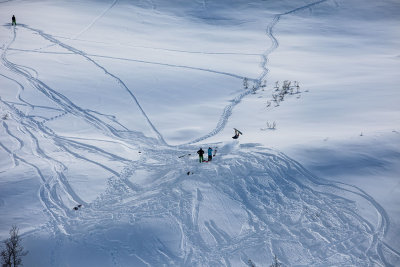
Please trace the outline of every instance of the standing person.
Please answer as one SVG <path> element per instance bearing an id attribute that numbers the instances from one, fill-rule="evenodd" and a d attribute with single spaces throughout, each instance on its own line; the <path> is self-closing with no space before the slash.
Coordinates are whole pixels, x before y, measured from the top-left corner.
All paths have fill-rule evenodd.
<path id="1" fill-rule="evenodd" d="M 203 162 L 203 158 L 204 152 L 201 147 L 197 152 L 199 155 L 199 161 L 200 163 Z"/>
<path id="2" fill-rule="evenodd" d="M 212 153 L 213 150 L 210 146 L 208 149 L 208 161 L 211 161 L 213 156 Z"/>
<path id="3" fill-rule="evenodd" d="M 12 25 L 16 26 L 16 19 L 14 15 L 12 17 Z"/>

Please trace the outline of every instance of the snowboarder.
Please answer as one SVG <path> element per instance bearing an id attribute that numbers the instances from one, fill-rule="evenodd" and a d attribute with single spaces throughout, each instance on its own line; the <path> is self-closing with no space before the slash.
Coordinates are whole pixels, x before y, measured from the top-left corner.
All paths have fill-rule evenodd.
<path id="1" fill-rule="evenodd" d="M 212 153 L 213 150 L 210 146 L 208 149 L 208 161 L 211 161 L 213 156 Z"/>
<path id="2" fill-rule="evenodd" d="M 203 162 L 204 149 L 203 151 L 201 147 L 197 152 L 199 155 L 199 161 L 200 163 Z"/>
<path id="3" fill-rule="evenodd" d="M 12 17 L 12 25 L 16 26 L 16 19 L 14 15 Z"/>
<path id="4" fill-rule="evenodd" d="M 239 135 L 243 134 L 238 130 L 235 128 L 234 127 L 235 135 L 231 138 L 236 139 L 238 139 Z"/>

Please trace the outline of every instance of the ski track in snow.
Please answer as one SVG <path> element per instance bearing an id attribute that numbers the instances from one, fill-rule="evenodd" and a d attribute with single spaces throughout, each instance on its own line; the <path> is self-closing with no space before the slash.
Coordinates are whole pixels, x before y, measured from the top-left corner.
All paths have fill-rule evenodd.
<path id="1" fill-rule="evenodd" d="M 139 48 L 151 50 L 156 50 L 160 51 L 173 52 L 190 54 L 211 55 L 226 55 L 247 56 L 260 56 L 260 54 L 250 53 L 228 52 L 215 52 L 195 51 L 172 49 L 154 47 L 144 46 L 138 46 L 122 44 L 117 45 L 132 48 Z M 74 53 L 67 52 L 63 52 L 41 51 L 24 49 L 10 48 L 9 51 L 24 52 L 38 53 L 49 54 L 72 54 Z M 74 39 L 66 37 L 54 35 L 55 38 L 70 40 L 83 41 L 83 42 L 103 44 L 110 45 L 114 45 L 111 43 L 101 42 L 85 40 L 81 39 Z M 95 56 L 93 55 L 88 53 L 87 55 L 91 56 Z"/>
<path id="2" fill-rule="evenodd" d="M 102 120 L 92 115 L 88 112 L 77 106 L 73 103 L 65 96 L 54 90 L 38 79 L 34 77 L 27 71 L 15 64 L 7 60 L 6 55 L 9 47 L 15 40 L 16 36 L 16 32 L 14 27 L 14 36 L 12 41 L 6 47 L 2 54 L 2 61 L 5 66 L 12 71 L 25 77 L 32 86 L 36 88 L 54 102 L 63 108 L 65 112 L 70 113 L 83 118 L 88 121 L 96 127 L 103 130 L 106 133 L 111 136 L 120 137 L 118 131 Z M 37 33 L 46 39 L 65 48 L 74 54 L 82 56 L 104 71 L 106 75 L 110 76 L 118 82 L 130 95 L 139 108 L 145 118 L 158 137 L 162 144 L 166 144 L 162 136 L 154 126 L 142 108 L 134 95 L 130 90 L 123 82 L 123 81 L 116 76 L 110 73 L 103 67 L 82 52 L 57 41 L 50 36 L 41 32 L 41 31 L 32 29 L 23 25 L 19 25 Z"/>
<path id="3" fill-rule="evenodd" d="M 267 67 L 269 55 L 279 47 L 279 43 L 277 39 L 273 36 L 273 29 L 280 19 L 283 16 L 292 14 L 301 10 L 307 9 L 320 4 L 329 0 L 321 0 L 286 12 L 281 14 L 275 15 L 271 23 L 267 26 L 266 35 L 270 39 L 272 43 L 269 49 L 266 50 L 261 56 L 262 58 L 261 67 L 263 70 L 257 79 L 250 79 L 248 80 L 254 82 L 255 90 L 259 89 L 263 80 L 268 76 L 269 70 Z M 239 104 L 243 98 L 252 93 L 252 89 L 250 88 L 233 99 L 230 104 L 225 107 L 215 128 L 211 131 L 205 135 L 188 142 L 185 145 L 197 143 L 205 140 L 217 134 L 224 129 L 230 117 L 235 106 Z M 240 77 L 243 79 L 245 77 Z"/>
<path id="4" fill-rule="evenodd" d="M 88 25 L 81 31 L 72 38 L 72 39 L 76 39 L 77 38 L 87 31 L 100 19 L 110 10 L 117 4 L 118 0 L 113 0 L 113 1 L 109 7 L 107 8 L 99 15 Z"/>
<path id="5" fill-rule="evenodd" d="M 65 195 L 70 199 L 70 203 L 77 203 L 86 204 L 74 191 L 69 184 L 67 179 L 63 173 L 66 169 L 66 166 L 43 151 L 40 145 L 41 141 L 36 137 L 37 133 L 45 137 L 45 142 L 50 141 L 60 149 L 77 159 L 83 160 L 98 166 L 109 172 L 113 175 L 119 175 L 117 172 L 98 162 L 81 155 L 72 149 L 89 151 L 113 160 L 125 162 L 129 161 L 93 146 L 59 137 L 53 131 L 31 117 L 24 114 L 8 103 L 0 99 L 0 101 L 14 119 L 21 124 L 16 130 L 20 133 L 15 135 L 4 121 L 3 124 L 6 134 L 20 143 L 20 151 L 26 142 L 15 136 L 23 136 L 27 137 L 31 146 L 31 153 L 46 162 L 50 168 L 43 169 L 43 167 L 16 155 L 16 152 L 8 148 L 3 143 L 1 146 L 10 156 L 13 160 L 14 164 L 13 168 L 20 162 L 34 169 L 42 183 L 39 194 L 40 199 L 46 211 L 52 219 L 53 230 L 66 233 L 65 223 L 65 219 L 71 216 L 71 207 L 65 205 L 66 203 L 58 196 Z M 25 78 L 32 86 L 40 91 L 68 112 L 75 110 L 78 114 L 87 119 L 100 128 L 110 128 L 109 126 L 101 127 L 103 122 L 96 119 L 88 113 L 76 106 L 65 97 L 55 91 L 36 78 L 38 73 L 30 68 L 14 64 L 7 60 L 6 55 L 8 47 L 15 41 L 16 35 L 15 27 L 13 30 L 14 34 L 13 38 L 1 55 L 2 63 L 11 71 Z M 16 83 L 19 87 L 17 95 L 21 101 L 32 108 L 33 105 L 22 99 L 21 92 L 24 88 L 21 83 L 2 74 L 2 76 Z M 53 173 L 50 176 L 43 174 L 49 170 Z M 37 75 L 32 76 L 28 70 L 32 71 Z"/>
<path id="6" fill-rule="evenodd" d="M 31 104 L 25 101 L 21 96 L 21 92 L 24 91 L 24 86 L 16 80 L 9 77 L 0 73 L 0 77 L 1 76 L 15 83 L 19 86 L 19 89 L 17 95 L 17 99 L 22 102 L 24 103 L 32 109 L 33 109 L 34 105 Z"/>
<path id="7" fill-rule="evenodd" d="M 367 194 L 354 186 L 329 182 L 314 177 L 296 162 L 279 153 L 273 152 L 246 152 L 246 160 L 242 157 L 230 164 L 222 164 L 215 167 L 219 173 L 233 173 L 233 178 L 226 175 L 215 176 L 216 169 L 203 167 L 200 175 L 188 176 L 177 168 L 172 168 L 161 163 L 166 161 L 163 155 L 156 151 L 148 151 L 148 157 L 152 159 L 152 164 L 145 159 L 140 163 L 132 165 L 128 176 L 140 169 L 151 170 L 160 175 L 150 183 L 129 187 L 120 180 L 113 180 L 107 193 L 96 201 L 83 213 L 78 227 L 84 229 L 90 228 L 92 236 L 101 235 L 102 229 L 96 230 L 98 225 L 106 226 L 124 222 L 134 225 L 149 217 L 158 217 L 169 218 L 176 222 L 182 233 L 182 250 L 187 252 L 179 256 L 163 250 L 148 251 L 152 256 L 146 258 L 151 260 L 150 265 L 159 265 L 166 261 L 174 265 L 208 265 L 212 263 L 223 266 L 230 266 L 229 258 L 242 251 L 256 247 L 264 247 L 267 239 L 273 252 L 288 263 L 291 255 L 285 255 L 284 249 L 278 250 L 279 245 L 285 247 L 286 239 L 292 239 L 310 252 L 314 251 L 310 265 L 325 265 L 330 263 L 329 257 L 337 254 L 350 255 L 351 259 L 343 264 L 391 265 L 385 262 L 381 249 L 382 244 L 381 240 L 387 228 L 387 216 L 381 207 Z M 204 193 L 195 185 L 199 183 L 211 184 L 211 187 L 238 204 L 243 203 L 242 209 L 248 214 L 247 222 L 252 230 L 243 231 L 238 235 L 233 235 L 223 230 L 223 226 L 213 220 L 200 220 L 201 209 L 206 208 L 203 204 Z M 353 201 L 346 197 L 346 192 L 358 195 L 369 203 L 379 214 L 380 223 L 376 226 L 358 214 Z M 204 239 L 204 229 L 213 239 L 212 244 Z M 177 166 L 183 163 L 176 158 L 170 165 Z M 358 251 L 359 243 L 365 243 L 364 251 Z M 192 191 L 182 184 L 193 184 Z M 120 247 L 126 246 L 121 240 Z M 299 209 L 301 214 L 296 215 Z"/>
<path id="8" fill-rule="evenodd" d="M 82 51 L 81 51 L 63 43 L 52 37 L 51 35 L 43 33 L 41 30 L 34 29 L 29 27 L 25 25 L 20 25 L 23 27 L 27 29 L 37 33 L 41 36 L 47 40 L 64 48 L 70 51 L 75 54 L 83 57 L 96 66 L 104 71 L 105 74 L 111 77 L 117 81 L 128 93 L 132 98 L 140 110 L 150 126 L 156 134 L 158 136 L 159 140 L 162 144 L 166 145 L 166 143 L 163 138 L 162 136 L 153 124 L 141 106 L 135 95 L 133 93 L 125 84 L 122 80 L 113 74 L 107 71 L 107 69 L 92 59 Z"/>
<path id="9" fill-rule="evenodd" d="M 156 65 L 175 68 L 181 68 L 191 70 L 199 71 L 208 72 L 216 74 L 223 75 L 239 79 L 244 79 L 245 77 L 237 74 L 219 71 L 210 69 L 194 67 L 185 65 L 180 65 L 158 62 L 141 60 L 129 58 L 116 57 L 93 54 L 86 54 L 87 56 L 101 58 L 117 60 L 134 62 L 152 65 Z M 30 52 L 34 53 L 53 54 L 67 54 L 73 55 L 74 53 L 55 52 L 37 51 L 33 50 L 13 49 L 16 51 Z M 256 79 L 248 78 L 249 81 L 255 82 L 257 81 Z M 223 54 L 221 53 L 212 53 L 215 54 Z M 233 54 L 231 53 L 225 53 L 228 54 Z M 204 54 L 206 53 L 202 53 L 200 54 Z M 188 53 L 190 52 L 185 52 Z M 194 53 L 196 52 L 191 52 Z"/>
<path id="10" fill-rule="evenodd" d="M 113 57 L 108 56 L 96 55 L 91 54 L 91 56 L 96 57 L 112 59 L 135 62 L 147 64 L 165 66 L 170 67 L 187 69 L 192 70 L 208 72 L 216 74 L 224 75 L 239 79 L 243 79 L 246 77 L 238 75 L 232 73 L 224 72 L 219 71 L 210 69 L 194 67 L 189 66 L 172 64 L 157 62 L 148 61 L 132 59 L 127 58 Z M 249 79 L 250 81 L 254 81 L 254 79 Z"/>
<path id="11" fill-rule="evenodd" d="M 389 252 L 399 258 L 400 253 L 382 241 L 389 228 L 389 218 L 384 209 L 373 198 L 360 188 L 348 184 L 332 182 L 315 177 L 295 161 L 282 154 L 271 150 L 239 152 L 232 151 L 233 159 L 216 158 L 205 166 L 194 163 L 193 156 L 180 159 L 167 159 L 167 155 L 176 155 L 178 148 L 169 146 L 147 116 L 132 92 L 116 75 L 110 73 L 87 54 L 63 43 L 39 30 L 20 24 L 23 28 L 37 33 L 47 40 L 68 50 L 70 54 L 82 56 L 115 80 L 130 94 L 164 147 L 156 149 L 149 146 L 139 160 L 135 162 L 80 140 L 59 136 L 44 123 L 69 114 L 85 119 L 102 133 L 121 143 L 125 141 L 121 133 L 97 116 L 110 117 L 97 111 L 86 110 L 79 107 L 66 97 L 39 80 L 37 71 L 29 67 L 15 64 L 7 60 L 7 53 L 16 38 L 15 27 L 12 39 L 3 50 L 0 61 L 11 72 L 15 73 L 31 86 L 41 92 L 60 108 L 36 106 L 23 99 L 24 83 L 3 74 L 0 75 L 16 84 L 18 88 L 16 98 L 31 109 L 38 108 L 58 110 L 60 114 L 40 122 L 17 109 L 15 104 L 0 99 L 1 107 L 10 114 L 10 120 L 2 122 L 4 136 L 12 142 L 0 142 L 0 146 L 9 156 L 12 162 L 11 170 L 22 164 L 33 170 L 40 179 L 42 184 L 39 190 L 39 198 L 50 219 L 50 226 L 39 229 L 52 230 L 59 240 L 66 235 L 78 244 L 96 246 L 112 258 L 113 266 L 120 266 L 119 253 L 128 252 L 149 267 L 165 264 L 179 266 L 206 265 L 231 266 L 230 258 L 239 254 L 243 264 L 247 263 L 249 251 L 254 248 L 266 250 L 288 265 L 293 265 L 291 247 L 299 248 L 300 264 L 321 266 L 334 264 L 368 266 L 391 266 L 385 255 Z M 179 254 L 171 250 L 159 239 L 153 242 L 158 246 L 137 252 L 129 248 L 129 241 L 107 239 L 104 233 L 107 227 L 125 223 L 134 228 L 137 224 L 146 223 L 146 218 L 164 218 L 176 223 L 181 233 Z M 47 145 L 56 148 L 66 155 L 100 168 L 110 176 L 107 191 L 91 203 L 87 203 L 73 190 L 66 175 L 67 166 L 46 150 Z M 220 222 L 205 217 L 208 208 L 205 203 L 210 193 L 203 185 L 209 185 L 227 199 L 238 205 L 243 213 L 249 229 L 241 229 L 239 234 L 232 233 Z M 268 74 L 268 57 L 280 44 L 273 34 L 273 29 L 281 17 L 328 1 L 322 0 L 275 16 L 265 32 L 273 44 L 262 56 L 262 72 L 258 78 L 253 80 L 258 87 Z M 224 110 L 215 128 L 209 133 L 186 144 L 192 144 L 203 141 L 223 130 L 235 106 L 252 91 L 247 90 L 236 97 Z M 355 204 L 354 197 L 359 198 L 376 211 L 378 223 L 372 222 L 360 215 Z M 102 159 L 122 162 L 125 167 L 121 172 L 87 156 L 84 152 L 100 155 Z M 144 184 L 138 184 L 131 180 L 139 169 L 157 174 Z M 118 2 L 115 2 L 75 37 L 80 36 Z M 85 212 L 72 212 L 71 203 L 84 203 Z M 36 160 L 25 158 L 27 151 L 35 156 Z M 226 75 L 235 76 L 231 74 L 202 69 L 196 69 Z M 187 151 L 181 148 L 178 153 L 189 154 L 191 148 Z M 343 255 L 342 261 L 334 261 L 337 255 Z M 107 242 L 112 243 L 115 250 L 110 251 Z M 216 205 L 225 208 L 222 199 Z M 164 64 L 169 66 L 187 68 L 192 67 Z M 143 138 L 140 142 L 144 147 L 147 140 Z M 192 175 L 186 175 L 186 170 L 192 170 Z M 163 64 L 152 62 L 141 62 L 152 64 Z M 58 261 L 52 257 L 53 265 Z M 60 248 L 56 246 L 53 252 Z"/>

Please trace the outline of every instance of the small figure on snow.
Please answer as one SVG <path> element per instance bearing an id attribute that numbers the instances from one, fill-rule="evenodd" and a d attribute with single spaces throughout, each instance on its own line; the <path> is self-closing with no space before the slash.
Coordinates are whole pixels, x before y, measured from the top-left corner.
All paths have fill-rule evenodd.
<path id="1" fill-rule="evenodd" d="M 12 25 L 16 26 L 16 19 L 14 15 L 12 17 Z"/>
<path id="2" fill-rule="evenodd" d="M 213 156 L 212 153 L 213 150 L 210 146 L 208 149 L 208 161 L 211 161 Z"/>
<path id="3" fill-rule="evenodd" d="M 239 135 L 243 134 L 238 130 L 235 128 L 234 127 L 235 135 L 231 138 L 236 139 L 238 139 Z"/>
<path id="4" fill-rule="evenodd" d="M 83 206 L 80 204 L 76 206 L 72 209 L 77 210 Z"/>
<path id="5" fill-rule="evenodd" d="M 204 150 L 203 151 L 201 147 L 197 152 L 199 155 L 199 161 L 200 163 L 203 162 L 204 158 L 203 160 Z"/>

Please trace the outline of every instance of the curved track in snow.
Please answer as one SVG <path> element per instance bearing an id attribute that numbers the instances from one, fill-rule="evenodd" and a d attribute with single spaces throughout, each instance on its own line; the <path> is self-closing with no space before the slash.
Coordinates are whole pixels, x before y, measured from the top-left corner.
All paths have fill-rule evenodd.
<path id="1" fill-rule="evenodd" d="M 91 164 L 113 175 L 118 176 L 118 172 L 96 160 L 91 159 L 81 151 L 92 153 L 107 159 L 126 163 L 131 161 L 93 146 L 59 136 L 41 122 L 17 109 L 14 105 L 4 101 L 0 97 L 0 103 L 3 109 L 9 116 L 8 120 L 18 122 L 19 126 L 11 128 L 5 120 L 2 124 L 5 130 L 5 135 L 8 139 L 16 141 L 19 145 L 16 150 L 0 142 L 1 148 L 8 153 L 13 163 L 10 169 L 17 168 L 20 163 L 33 170 L 40 179 L 41 185 L 38 196 L 50 219 L 53 233 L 67 234 L 68 220 L 74 214 L 70 207 L 76 203 L 87 204 L 73 189 L 66 176 L 67 166 L 54 157 L 48 149 L 52 147 L 74 158 Z M 7 69 L 26 80 L 30 86 L 41 92 L 49 99 L 55 103 L 65 112 L 73 114 L 84 119 L 105 133 L 119 139 L 118 132 L 106 123 L 93 116 L 87 111 L 77 106 L 64 96 L 54 90 L 37 78 L 38 74 L 34 69 L 9 62 L 6 56 L 8 49 L 16 39 L 16 31 L 13 27 L 13 36 L 11 40 L 6 46 L 1 55 L 1 61 Z M 1 73 L 1 76 L 15 83 L 18 87 L 17 98 L 32 109 L 37 107 L 22 98 L 21 93 L 25 88 L 22 83 Z M 25 159 L 27 151 L 31 154 L 34 159 Z M 49 107 L 42 107 L 48 109 L 59 110 Z M 47 149 L 43 149 L 44 144 Z"/>
<path id="2" fill-rule="evenodd" d="M 77 38 L 87 31 L 100 19 L 109 11 L 118 3 L 118 0 L 113 0 L 113 1 L 109 7 L 108 7 L 99 15 L 89 24 L 81 31 L 72 38 L 72 39 L 76 39 Z"/>
<path id="3" fill-rule="evenodd" d="M 134 62 L 152 65 L 157 65 L 166 67 L 177 68 L 206 72 L 212 73 L 214 74 L 223 75 L 239 79 L 244 79 L 245 77 L 237 74 L 210 69 L 204 68 L 194 67 L 186 65 L 179 65 L 153 61 L 148 61 L 131 58 L 119 57 L 108 56 L 95 54 L 86 54 L 87 56 L 92 57 L 109 59 L 116 60 Z M 66 55 L 75 55 L 71 52 L 69 53 L 63 52 L 53 52 L 41 51 L 22 49 L 8 49 L 10 50 L 26 52 L 39 53 L 45 54 Z M 249 81 L 255 82 L 258 80 L 249 78 Z M 214 53 L 217 54 L 223 54 L 221 53 Z M 231 52 L 226 54 L 232 54 Z M 204 53 L 198 52 L 200 54 Z"/>
<path id="4" fill-rule="evenodd" d="M 21 111 L 12 103 L 0 99 L 0 105 L 10 116 L 10 120 L 2 122 L 2 134 L 10 143 L 0 142 L 0 146 L 11 159 L 11 169 L 23 165 L 32 170 L 41 181 L 38 195 L 51 223 L 36 231 L 52 232 L 57 240 L 57 245 L 51 248 L 52 266 L 59 264 L 56 257 L 63 252 L 63 242 L 84 249 L 88 247 L 97 249 L 110 258 L 113 266 L 122 266 L 125 261 L 152 266 L 168 265 L 173 266 L 231 266 L 237 263 L 247 264 L 249 258 L 260 265 L 270 261 L 269 255 L 277 255 L 285 265 L 326 266 L 344 265 L 353 266 L 391 266 L 386 253 L 399 257 L 400 253 L 382 241 L 389 228 L 389 218 L 384 209 L 369 194 L 357 187 L 342 183 L 335 183 L 315 177 L 297 162 L 281 153 L 250 146 L 235 147 L 235 142 L 219 149 L 219 154 L 210 163 L 198 164 L 195 157 L 171 158 L 171 155 L 183 154 L 188 155 L 193 149 L 184 150 L 183 146 L 172 147 L 167 145 L 144 111 L 133 93 L 120 79 L 91 58 L 94 57 L 61 42 L 52 36 L 22 24 L 24 29 L 34 32 L 54 44 L 62 47 L 72 54 L 83 57 L 116 81 L 130 94 L 159 139 L 159 144 L 148 144 L 139 160 L 135 161 L 90 144 L 79 138 L 69 138 L 57 135 L 45 122 L 70 114 L 83 119 L 92 125 L 101 133 L 112 138 L 116 143 L 125 141 L 122 134 L 101 118 L 109 116 L 98 111 L 83 109 L 39 79 L 35 69 L 13 63 L 6 56 L 17 36 L 14 28 L 12 39 L 2 51 L 1 63 L 30 86 L 40 92 L 60 108 L 44 107 L 61 113 L 41 122 Z M 68 165 L 54 155 L 54 151 L 99 169 L 109 176 L 107 190 L 92 202 L 86 202 L 74 189 L 67 176 Z M 268 75 L 268 57 L 280 44 L 273 34 L 273 30 L 281 17 L 319 4 L 326 1 L 319 1 L 275 16 L 265 32 L 272 42 L 271 46 L 263 55 L 262 72 L 255 82 L 259 85 Z M 215 128 L 208 134 L 187 144 L 201 142 L 222 130 L 230 118 L 232 111 L 251 90 L 237 96 L 224 110 Z M 23 98 L 24 82 L 0 73 L 0 76 L 14 83 L 18 89 L 16 95 L 18 100 L 31 109 L 38 107 Z M 377 215 L 373 218 L 362 216 L 361 206 L 370 208 Z M 124 167 L 122 171 L 107 164 L 105 160 L 121 163 Z M 70 209 L 76 203 L 85 204 L 82 211 L 75 212 Z M 133 153 L 133 148 L 123 142 L 123 147 Z M 140 145 L 146 146 L 147 139 L 143 138 Z"/>
<path id="5" fill-rule="evenodd" d="M 166 143 L 160 132 L 156 128 L 151 121 L 140 104 L 138 100 L 131 90 L 125 84 L 120 78 L 115 75 L 111 73 L 104 67 L 88 56 L 84 52 L 65 44 L 54 38 L 50 35 L 45 33 L 40 30 L 34 29 L 29 27 L 23 24 L 22 27 L 37 33 L 41 36 L 47 40 L 64 48 L 75 54 L 83 57 L 93 64 L 97 67 L 103 70 L 105 74 L 111 77 L 117 81 L 128 93 L 132 98 L 140 110 L 150 126 L 158 137 L 159 141 L 166 146 Z"/>
<path id="6" fill-rule="evenodd" d="M 271 45 L 261 56 L 262 58 L 261 67 L 263 71 L 262 72 L 257 79 L 248 79 L 253 82 L 254 82 L 255 90 L 259 89 L 263 80 L 265 80 L 270 70 L 267 67 L 269 55 L 275 51 L 279 46 L 279 42 L 275 37 L 273 33 L 274 28 L 281 18 L 282 16 L 289 15 L 302 10 L 307 9 L 320 4 L 329 0 L 319 0 L 321 1 L 314 2 L 286 12 L 275 15 L 271 23 L 267 26 L 266 33 L 267 37 L 271 40 Z M 249 89 L 244 92 L 240 94 L 232 100 L 230 104 L 225 107 L 215 128 L 211 131 L 203 136 L 197 138 L 182 145 L 185 145 L 197 143 L 205 140 L 217 134 L 222 130 L 223 130 L 229 119 L 235 106 L 239 104 L 243 98 L 252 93 L 252 89 Z"/>
<path id="7" fill-rule="evenodd" d="M 11 42 L 4 49 L 1 57 L 4 65 L 12 71 L 25 77 L 33 87 L 35 87 L 53 101 L 62 107 L 66 112 L 71 113 L 83 118 L 102 130 L 107 132 L 112 135 L 119 136 L 116 130 L 111 126 L 104 123 L 96 117 L 87 112 L 73 103 L 66 97 L 53 89 L 40 80 L 36 78 L 19 66 L 7 60 L 6 55 L 9 47 L 15 40 L 16 36 L 16 32 L 14 27 L 14 36 Z M 65 44 L 55 39 L 50 35 L 46 34 L 39 30 L 33 29 L 25 25 L 19 25 L 22 27 L 37 33 L 45 39 L 66 49 L 75 54 L 83 57 L 97 67 L 103 70 L 105 74 L 113 78 L 121 87 L 125 89 L 132 98 L 146 120 L 155 133 L 161 143 L 167 145 L 162 136 L 153 124 L 141 106 L 135 95 L 133 93 L 120 78 L 109 72 L 102 66 L 88 56 L 83 52 Z"/>
<path id="8" fill-rule="evenodd" d="M 200 166 L 191 159 L 174 159 L 165 165 L 165 155 L 177 152 L 173 150 L 149 150 L 140 162 L 133 163 L 121 174 L 120 179 L 111 179 L 106 194 L 87 206 L 70 230 L 70 237 L 77 246 L 89 244 L 112 256 L 116 264 L 128 254 L 145 261 L 152 266 L 165 264 L 177 266 L 193 266 L 206 265 L 230 266 L 239 260 L 244 264 L 251 258 L 257 263 L 269 262 L 266 255 L 277 255 L 284 264 L 289 266 L 299 264 L 310 266 L 343 265 L 370 266 L 390 266 L 382 252 L 382 238 L 387 228 L 387 215 L 379 204 L 363 191 L 351 185 L 330 182 L 316 178 L 295 161 L 278 152 L 254 148 L 250 150 L 245 147 L 229 151 L 229 156 L 216 157 L 213 163 Z M 377 217 L 373 220 L 364 218 L 359 214 L 357 202 L 376 210 Z M 168 232 L 177 237 L 176 241 L 156 235 L 158 223 Z M 140 182 L 135 179 L 142 170 L 156 174 Z M 140 230 L 147 238 L 134 241 Z M 118 240 L 119 232 L 124 232 L 127 238 Z M 265 256 L 255 256 L 254 251 L 264 251 Z M 173 241 L 179 249 L 172 251 L 174 244 L 164 245 Z M 107 251 L 112 243 L 115 250 Z M 189 170 L 193 173 L 188 176 L 185 170 Z"/>

